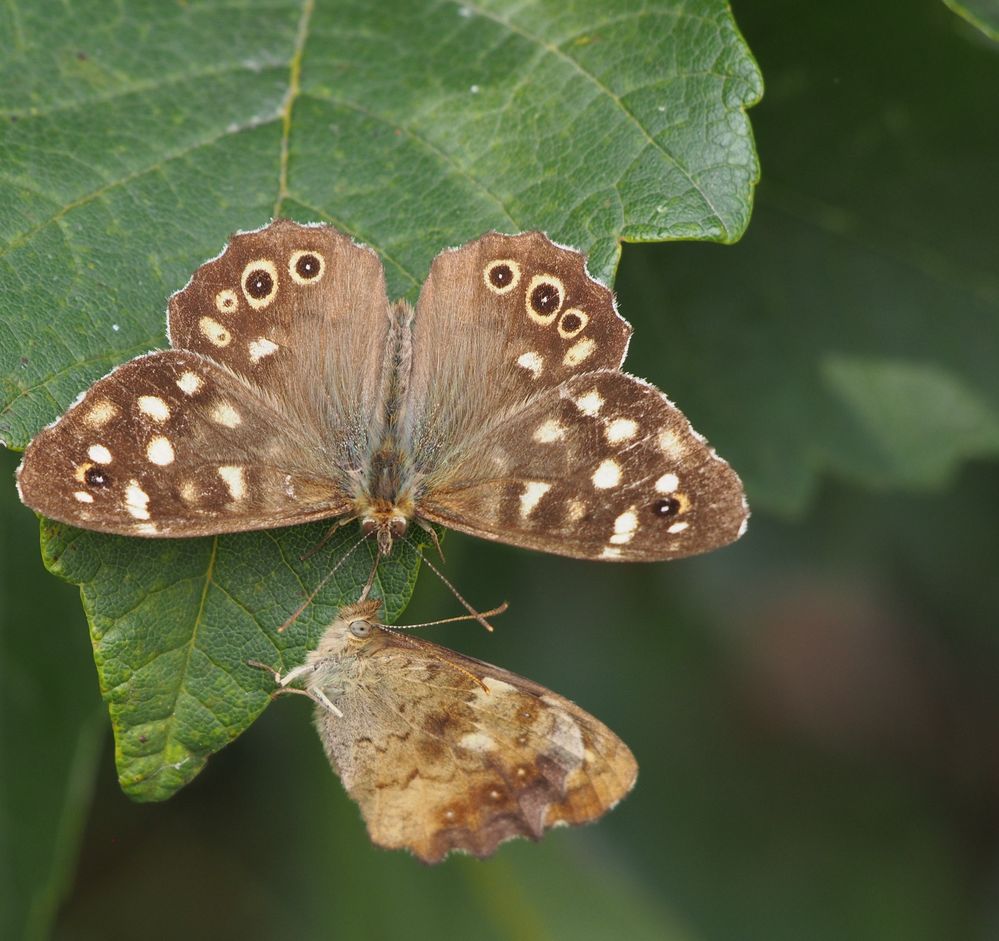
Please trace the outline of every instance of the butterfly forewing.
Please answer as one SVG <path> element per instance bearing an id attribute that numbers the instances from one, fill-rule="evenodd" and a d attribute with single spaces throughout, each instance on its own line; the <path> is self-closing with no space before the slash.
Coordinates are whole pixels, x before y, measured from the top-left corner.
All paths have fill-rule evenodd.
<path id="1" fill-rule="evenodd" d="M 327 226 L 304 226 L 281 220 L 259 231 L 235 235 L 220 256 L 204 264 L 169 304 L 169 333 L 174 350 L 141 356 L 96 383 L 74 407 L 30 443 L 18 476 L 23 501 L 44 515 L 88 528 L 133 535 L 190 536 L 282 526 L 348 512 L 380 421 L 379 407 L 389 327 L 389 306 L 378 256 Z"/>
<path id="2" fill-rule="evenodd" d="M 426 862 L 437 862 L 453 850 L 487 857 L 504 841 L 518 836 L 537 840 L 552 826 L 594 821 L 626 795 L 634 783 L 638 768 L 628 747 L 602 723 L 566 699 L 525 678 L 421 640 L 379 632 L 363 648 L 334 661 L 319 660 L 309 688 L 322 691 L 342 713 L 340 717 L 321 704 L 316 709 L 316 722 L 328 755 L 348 792 L 359 804 L 374 843 L 387 848 L 406 848 Z"/>

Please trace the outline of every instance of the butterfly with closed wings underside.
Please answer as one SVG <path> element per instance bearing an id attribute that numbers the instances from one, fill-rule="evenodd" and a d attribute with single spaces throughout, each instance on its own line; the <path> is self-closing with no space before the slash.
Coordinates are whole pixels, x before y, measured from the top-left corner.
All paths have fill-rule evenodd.
<path id="1" fill-rule="evenodd" d="M 17 474 L 21 500 L 44 516 L 89 529 L 136 536 L 192 537 L 283 526 L 328 518 L 357 521 L 385 555 L 413 522 L 426 528 L 431 522 L 493 540 L 579 558 L 662 561 L 726 545 L 744 532 L 748 512 L 739 478 L 657 388 L 620 370 L 632 329 L 617 313 L 611 291 L 587 275 L 584 257 L 535 231 L 513 236 L 492 233 L 435 257 L 416 304 L 389 301 L 378 255 L 329 226 L 277 220 L 257 231 L 238 234 L 168 302 L 169 349 L 139 356 L 93 384 L 65 414 L 31 441 Z"/>

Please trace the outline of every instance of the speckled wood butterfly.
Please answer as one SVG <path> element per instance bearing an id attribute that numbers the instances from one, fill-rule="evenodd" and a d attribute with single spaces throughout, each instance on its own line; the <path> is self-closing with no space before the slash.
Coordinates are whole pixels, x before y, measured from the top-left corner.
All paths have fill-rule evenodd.
<path id="1" fill-rule="evenodd" d="M 737 539 L 746 525 L 747 509 L 740 480 L 658 389 L 620 370 L 631 332 L 606 287 L 587 276 L 584 257 L 536 232 L 508 236 L 492 233 L 435 257 L 416 305 L 387 299 L 383 269 L 375 253 L 328 226 L 277 220 L 258 231 L 236 234 L 218 257 L 202 265 L 168 304 L 169 349 L 139 356 L 95 383 L 62 417 L 31 441 L 18 472 L 22 501 L 45 516 L 94 530 L 140 536 L 188 537 L 282 526 L 331 517 L 357 521 L 386 554 L 411 523 L 433 523 L 511 544 L 580 558 L 657 561 L 705 551 Z"/>
<path id="2" fill-rule="evenodd" d="M 629 748 L 603 724 L 571 702 L 541 686 L 502 669 L 381 625 L 378 619 L 379 601 L 368 600 L 342 609 L 306 662 L 276 679 L 283 691 L 305 692 L 316 702 L 316 724 L 330 762 L 349 793 L 359 804 L 373 842 L 386 848 L 405 848 L 426 862 L 436 862 L 455 849 L 481 857 L 489 856 L 501 842 L 519 836 L 537 840 L 551 827 L 595 821 L 631 790 L 638 772 Z"/>

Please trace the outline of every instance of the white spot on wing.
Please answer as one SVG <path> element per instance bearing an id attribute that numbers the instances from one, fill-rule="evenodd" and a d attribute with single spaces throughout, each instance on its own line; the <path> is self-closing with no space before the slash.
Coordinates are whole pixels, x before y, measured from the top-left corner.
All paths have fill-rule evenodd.
<path id="1" fill-rule="evenodd" d="M 676 491 L 679 485 L 679 481 L 678 476 L 674 473 L 666 473 L 659 478 L 654 485 L 656 492 L 663 494 L 670 494 Z"/>
<path id="2" fill-rule="evenodd" d="M 520 497 L 520 508 L 521 516 L 525 518 L 529 516 L 541 499 L 552 487 L 549 483 L 532 481 L 526 483 L 523 492 Z"/>
<path id="3" fill-rule="evenodd" d="M 75 499 L 82 503 L 94 503 L 94 498 L 90 493 L 83 491 L 76 491 L 74 494 Z"/>
<path id="4" fill-rule="evenodd" d="M 201 317 L 199 321 L 199 329 L 202 335 L 214 345 L 222 348 L 231 342 L 231 334 L 222 324 L 210 317 Z"/>
<path id="5" fill-rule="evenodd" d="M 138 398 L 137 402 L 139 410 L 145 415 L 160 423 L 170 418 L 171 412 L 166 402 L 158 396 L 144 395 Z"/>
<path id="6" fill-rule="evenodd" d="M 665 429 L 658 435 L 658 442 L 659 446 L 664 453 L 675 460 L 679 460 L 684 455 L 684 448 L 679 438 L 675 432 L 670 429 Z"/>
<path id="7" fill-rule="evenodd" d="M 128 513 L 137 519 L 147 520 L 151 517 L 148 511 L 149 495 L 143 491 L 136 480 L 131 480 L 128 485 L 125 492 L 125 507 Z"/>
<path id="8" fill-rule="evenodd" d="M 488 735 L 479 731 L 467 733 L 459 740 L 459 746 L 467 750 L 480 752 L 494 750 L 498 747 L 496 741 Z"/>
<path id="9" fill-rule="evenodd" d="M 612 459 L 605 459 L 597 468 L 592 477 L 592 481 L 594 486 L 600 489 L 609 489 L 615 487 L 619 484 L 621 476 L 620 468 L 617 462 Z"/>
<path id="10" fill-rule="evenodd" d="M 194 373 L 190 371 L 185 371 L 177 381 L 177 386 L 187 395 L 193 395 L 202 387 L 202 380 Z"/>
<path id="11" fill-rule="evenodd" d="M 621 558 L 622 552 L 619 548 L 612 546 L 607 546 L 603 548 L 600 558 L 615 559 Z"/>
<path id="12" fill-rule="evenodd" d="M 535 351 L 528 351 L 517 358 L 517 364 L 530 372 L 535 379 L 541 373 L 544 363 L 543 357 Z"/>
<path id="13" fill-rule="evenodd" d="M 272 354 L 279 348 L 277 344 L 264 337 L 253 339 L 248 346 L 250 359 L 252 363 L 256 364 L 263 358 Z"/>
<path id="14" fill-rule="evenodd" d="M 147 457 L 150 462 L 162 466 L 170 465 L 174 460 L 174 450 L 170 441 L 165 436 L 156 436 L 150 440 L 146 450 Z"/>
<path id="15" fill-rule="evenodd" d="M 553 419 L 549 419 L 538 426 L 533 435 L 533 440 L 539 443 L 551 443 L 561 440 L 565 437 L 565 428 L 557 421 Z"/>
<path id="16" fill-rule="evenodd" d="M 102 445 L 91 445 L 88 451 L 88 456 L 91 461 L 100 464 L 108 464 L 112 462 L 112 455 L 108 448 Z"/>
<path id="17" fill-rule="evenodd" d="M 603 398 L 595 388 L 575 400 L 575 404 L 583 414 L 594 418 L 599 412 L 604 402 Z"/>
<path id="18" fill-rule="evenodd" d="M 244 467 L 236 465 L 237 466 L 220 466 L 217 472 L 226 484 L 231 496 L 235 500 L 240 500 L 245 496 L 246 490 Z"/>
<path id="19" fill-rule="evenodd" d="M 88 413 L 85 419 L 86 424 L 96 427 L 101 427 L 117 415 L 118 411 L 117 407 L 108 401 L 104 400 L 95 404 Z"/>
<path id="20" fill-rule="evenodd" d="M 216 404 L 211 413 L 211 418 L 217 423 L 226 427 L 234 428 L 240 425 L 242 421 L 240 413 L 229 403 L 224 401 Z"/>
<path id="21" fill-rule="evenodd" d="M 610 542 L 616 544 L 627 544 L 633 537 L 638 528 L 638 518 L 633 507 L 621 514 L 615 519 L 614 528 L 614 533 L 610 538 Z"/>
<path id="22" fill-rule="evenodd" d="M 684 531 L 688 528 L 689 524 L 686 522 L 681 521 L 673 524 L 669 527 L 667 531 L 672 534 L 676 534 L 680 533 Z"/>
<path id="23" fill-rule="evenodd" d="M 617 418 L 607 424 L 605 431 L 606 437 L 609 443 L 616 444 L 626 441 L 633 437 L 637 431 L 638 425 L 634 420 L 626 418 Z"/>
<path id="24" fill-rule="evenodd" d="M 578 365 L 586 360 L 593 352 L 596 347 L 596 342 L 591 338 L 587 337 L 579 340 L 569 347 L 563 358 L 563 365 L 571 367 Z"/>

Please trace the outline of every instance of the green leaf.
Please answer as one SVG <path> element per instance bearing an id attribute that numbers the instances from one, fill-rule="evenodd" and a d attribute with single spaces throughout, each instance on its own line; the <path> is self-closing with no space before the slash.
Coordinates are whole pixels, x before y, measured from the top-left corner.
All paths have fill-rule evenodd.
<path id="1" fill-rule="evenodd" d="M 955 13 L 964 19 L 990 39 L 994 41 L 999 41 L 999 2 L 995 0 L 964 0 L 960 2 L 956 0 L 944 0 L 945 4 Z"/>
<path id="2" fill-rule="evenodd" d="M 18 503 L 13 487 L 0 489 L 0 762 L 4 768 L 0 778 L 0 938 L 46 939 L 71 877 L 82 833 L 106 726 L 100 700 L 93 688 L 83 622 L 74 591 L 70 586 L 55 584 L 40 597 L 24 589 L 46 577 L 35 553 L 22 551 L 38 537 L 33 515 Z M 12 454 L 0 453 L 0 478 L 7 484 L 16 462 Z"/>
<path id="3" fill-rule="evenodd" d="M 628 365 L 640 375 L 662 373 L 666 390 L 741 473 L 753 508 L 798 513 L 810 503 L 824 476 L 833 475 L 877 488 L 940 488 L 966 460 L 999 455 L 999 284 L 994 237 L 999 181 L 993 167 L 999 148 L 999 123 L 982 119 L 981 102 L 999 100 L 995 50 L 954 26 L 952 17 L 936 3 L 900 20 L 889 6 L 864 7 L 864 31 L 837 5 L 816 5 L 797 45 L 775 35 L 773 23 L 796 16 L 797 6 L 788 0 L 764 13 L 747 6 L 744 25 L 767 69 L 769 96 L 754 115 L 767 167 L 750 230 L 738 245 L 721 252 L 708 245 L 649 246 L 627 254 L 617 286 L 622 298 L 641 297 L 624 311 L 642 325 Z M 878 53 L 890 42 L 893 50 L 890 65 Z"/>
<path id="4" fill-rule="evenodd" d="M 257 227 L 273 215 L 332 222 L 380 251 L 392 291 L 414 296 L 434 253 L 494 227 L 507 232 L 538 228 L 591 252 L 591 270 L 607 279 L 613 274 L 621 239 L 700 238 L 731 242 L 745 229 L 758 168 L 745 111 L 762 93 L 759 75 L 723 1 L 583 3 L 373 4 L 306 0 L 295 5 L 129 3 L 113 15 L 97 0 L 68 7 L 51 1 L 4 7 L 0 27 L 0 440 L 19 449 L 92 381 L 133 355 L 164 344 L 165 301 L 234 229 Z M 285 639 L 275 630 L 342 557 L 352 538 L 347 532 L 307 565 L 297 559 L 321 538 L 322 527 L 190 542 L 113 539 L 45 523 L 42 530 L 44 558 L 52 570 L 81 586 L 104 695 L 111 707 L 121 785 L 140 800 L 165 798 L 195 775 L 210 754 L 239 734 L 266 705 L 270 680 L 244 663 L 255 658 L 281 667 L 299 660 L 339 604 L 356 597 L 372 563 L 366 549 L 348 562 Z M 405 550 L 381 570 L 390 618 L 403 608 L 414 583 L 418 557 Z"/>

